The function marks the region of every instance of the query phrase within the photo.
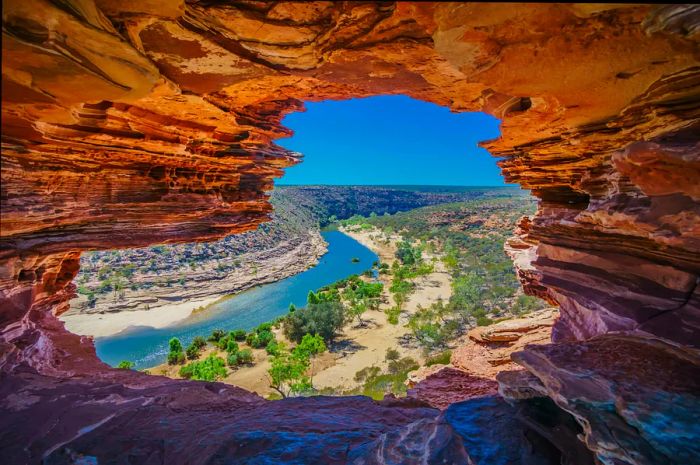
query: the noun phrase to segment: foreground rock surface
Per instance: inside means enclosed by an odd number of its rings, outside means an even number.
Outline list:
[[[583,426],[586,444],[604,464],[682,464],[697,463],[700,456],[700,422],[700,358],[696,350],[679,348],[659,340],[634,336],[608,334],[587,341],[531,346],[524,351],[513,354],[514,360],[528,371],[529,375],[515,376],[511,373],[500,375],[501,391],[506,397],[520,400],[531,397],[549,397],[562,409],[572,414]]]
[[[381,405],[365,397],[341,398],[322,397],[302,398],[271,402],[240,389],[219,383],[179,382],[165,378],[124,372],[107,378],[78,377],[63,379],[44,376],[26,367],[4,375],[0,384],[0,407],[2,411],[0,445],[4,464],[32,463],[59,464],[89,463],[288,464],[345,464],[352,449],[373,440],[383,433],[412,422],[436,417],[437,411],[418,405]]]
[[[101,368],[88,339],[74,339],[49,316],[67,310],[81,250],[212,239],[252,229],[269,218],[271,181],[301,157],[276,145],[274,139],[290,134],[280,123],[285,114],[302,108],[302,102],[401,93],[460,111],[484,111],[502,120],[502,137],[484,145],[499,160],[505,179],[529,189],[541,200],[538,211],[513,244],[525,289],[561,306],[561,315],[552,332],[557,345],[525,350],[516,361],[528,367],[559,406],[586,421],[587,445],[609,463],[666,463],[689,458],[699,434],[688,420],[697,370],[675,349],[615,338],[586,340],[617,331],[662,338],[682,346],[700,347],[700,143],[699,9],[694,5],[638,5],[512,4],[313,2],[151,2],[12,0],[3,3],[2,210],[0,257],[0,374],[7,394],[3,411],[3,442],[22,455],[30,444],[33,460],[73,461],[64,441],[92,452],[102,443],[123,457],[125,449],[136,451],[132,462],[146,462],[174,445],[120,415],[105,420],[103,407],[121,396],[135,376]],[[71,378],[82,373],[96,386],[112,382],[121,385],[105,396],[89,386],[74,388],[75,404],[90,423],[72,423],[70,410],[44,423],[52,389],[42,391],[48,377],[73,390]],[[303,406],[323,400],[295,400],[301,414],[285,416],[272,443],[302,453],[311,453],[318,429],[302,426]],[[168,409],[157,405],[143,418],[183,437],[188,422],[206,431],[197,409]],[[212,462],[228,460],[239,443],[222,442],[200,453]],[[35,406],[36,425],[10,411]],[[256,429],[235,432],[255,449]],[[361,415],[350,427],[367,420],[370,435],[386,432]],[[531,456],[508,459],[507,464],[540,459],[542,452],[534,449]],[[119,421],[128,441],[106,434]],[[472,462],[490,454],[471,451],[467,456]],[[488,421],[475,421],[477,431],[492,427]],[[356,401],[337,399],[334,410]],[[293,428],[311,432],[298,441]],[[44,430],[53,440],[36,442]],[[329,451],[339,449],[331,434]],[[615,394],[630,404],[615,405]],[[179,423],[167,423],[174,411]]]

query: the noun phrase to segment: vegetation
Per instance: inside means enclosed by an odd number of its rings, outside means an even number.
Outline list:
[[[412,279],[432,271],[432,264],[423,259],[423,252],[428,250],[439,255],[452,276],[452,295],[447,302],[440,301],[427,308],[420,308],[409,318],[408,325],[417,341],[429,352],[445,349],[449,342],[473,326],[490,324],[497,319],[511,315],[518,315],[542,308],[546,305],[542,300],[522,295],[509,258],[503,253],[503,244],[512,231],[518,218],[533,211],[533,203],[507,195],[495,195],[489,198],[420,208],[398,214],[352,219],[354,224],[365,224],[378,228],[385,234],[400,234],[404,239],[397,244],[396,259],[390,271],[392,277],[390,289],[395,305],[386,310],[389,322],[397,325],[404,305],[413,290]],[[380,273],[386,274],[388,270],[380,268]]]
[[[218,343],[222,337],[223,338],[226,334],[226,332],[222,329],[214,329],[208,339],[208,341],[215,343]]]
[[[117,365],[118,370],[119,369],[132,369],[134,365],[134,363],[130,361],[124,360]]]
[[[346,315],[345,308],[341,302],[335,301],[324,301],[316,303],[308,303],[306,307],[298,309],[293,313],[289,314],[283,323],[284,334],[290,340],[294,342],[300,342],[305,334],[320,335],[325,342],[330,342],[335,338],[336,334],[343,326],[346,320]]]
[[[180,364],[184,363],[185,359],[185,355],[183,352],[183,348],[181,343],[178,338],[172,338],[169,342],[169,352],[167,360],[170,365]]]
[[[320,335],[305,334],[298,345],[289,353],[281,344],[279,348],[279,354],[271,358],[271,366],[268,372],[270,386],[284,398],[313,389],[312,379],[309,373],[309,369],[313,369],[312,364],[315,356],[327,350],[325,343]]]
[[[442,364],[445,365],[449,364],[451,359],[452,351],[448,350],[440,353],[434,356],[427,358],[425,362],[425,366],[430,366],[438,364]]]
[[[201,352],[206,346],[206,342],[204,338],[200,336],[196,336],[191,343],[187,348],[185,352],[188,360],[195,360],[199,358]]]
[[[223,277],[241,267],[254,268],[255,263],[247,260],[246,254],[270,249],[281,241],[296,240],[307,237],[308,232],[335,222],[353,218],[365,229],[373,227],[367,222],[384,216],[425,206],[465,200],[498,192],[505,196],[522,196],[518,190],[509,188],[500,189],[425,187],[400,188],[359,186],[351,187],[331,186],[301,186],[297,187],[277,187],[270,197],[276,213],[272,221],[261,225],[256,231],[233,235],[215,242],[154,246],[146,248],[91,252],[82,254],[81,259],[78,292],[85,297],[87,307],[93,307],[98,303],[126,299],[127,291],[141,291],[153,288],[180,288],[188,286],[188,277],[193,273],[205,272]]]
[[[249,364],[253,363],[253,355],[251,350],[249,349],[244,349],[240,351],[239,350],[238,355],[239,365],[244,364]]]
[[[376,400],[382,400],[386,394],[393,394],[397,396],[405,395],[407,388],[405,383],[408,376],[408,373],[419,368],[419,364],[413,359],[409,357],[405,357],[400,359],[390,361],[389,366],[386,372],[382,372],[381,368],[374,366],[365,368],[357,372],[354,378],[357,383],[363,383],[361,387],[348,393],[349,394],[359,394],[369,396]]]
[[[268,373],[270,387],[282,397],[315,393],[312,376],[316,357],[327,349],[347,323],[367,326],[367,311],[379,309],[383,301],[389,324],[405,324],[416,342],[425,350],[426,366],[449,363],[453,341],[474,325],[487,325],[504,317],[518,315],[542,308],[543,301],[522,294],[510,261],[503,252],[503,244],[521,215],[531,213],[533,204],[511,194],[495,194],[487,197],[396,213],[390,208],[367,213],[365,205],[327,207],[333,202],[298,204],[312,212],[313,222],[307,222],[308,217],[291,221],[304,221],[303,231],[333,222],[375,232],[376,227],[386,237],[399,235],[394,264],[377,263],[361,276],[352,276],[308,293],[306,306],[290,305],[288,313],[272,322],[262,324],[250,331],[215,329],[207,339],[196,337],[185,351],[177,338],[170,340],[168,363],[172,365],[188,363],[179,369],[182,377],[212,381],[226,376],[226,366],[236,368],[253,362],[253,349],[264,349],[270,361]],[[407,373],[419,367],[416,361],[390,347],[385,356],[386,369],[374,366],[358,371],[354,376],[360,387],[344,393],[368,395],[378,400],[388,393],[405,395]],[[208,249],[209,245],[197,245],[178,256],[169,245],[150,248],[147,254],[154,262],[149,272],[157,273],[167,261],[176,256],[186,265],[186,273],[158,282],[162,286],[185,285],[187,273],[201,269],[215,256],[223,258],[213,269],[217,273],[225,273],[238,266],[223,249]],[[133,279],[144,274],[141,265],[126,268],[122,259],[101,262],[94,272],[100,283],[79,281],[79,292],[87,297],[108,293],[115,299],[124,289],[148,284]],[[452,296],[409,314],[405,312],[406,304],[421,278],[433,272],[441,260],[452,277]],[[275,328],[281,329],[290,342],[290,348],[275,338]],[[214,348],[214,353],[199,361],[208,340]],[[297,204],[290,204],[277,211],[285,214],[295,211]],[[387,285],[375,280],[377,273]],[[268,230],[269,238],[278,233]]]
[[[180,368],[179,373],[181,377],[194,380],[209,381],[214,381],[225,377],[227,373],[226,371],[224,359],[213,354],[208,356],[208,357],[201,361],[194,361]]]

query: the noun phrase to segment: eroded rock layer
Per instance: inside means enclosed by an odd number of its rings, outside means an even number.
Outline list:
[[[2,373],[32,385],[34,376],[65,377],[81,366],[107,377],[111,371],[97,362],[88,340],[72,340],[50,314],[66,309],[81,250],[210,239],[255,228],[271,212],[267,197],[274,178],[301,158],[275,145],[274,140],[289,133],[280,123],[283,114],[303,108],[301,102],[402,93],[460,111],[486,111],[502,120],[502,137],[485,145],[498,158],[506,179],[532,190],[541,200],[537,215],[520,227],[523,238],[510,244],[527,291],[560,305],[562,315],[554,328],[554,341],[569,344],[620,330],[696,347],[700,340],[700,145],[700,51],[700,9],[693,5],[564,5],[379,2],[271,2],[63,0],[9,0],[3,3],[2,80],[2,217],[0,251],[0,338]],[[28,462],[57,453],[58,442],[25,449]],[[83,394],[75,397],[77,404],[94,402],[92,384],[84,378]],[[69,438],[94,424],[59,424]],[[586,417],[548,388],[558,405],[580,418]],[[2,408],[27,408],[34,398]],[[537,368],[525,357],[518,359],[537,375]],[[589,441],[602,458],[608,452]],[[649,355],[661,348],[648,345]]]
[[[606,464],[680,464],[697,463],[700,452],[700,444],[697,440],[700,435],[700,357],[695,349],[679,348],[661,340],[628,335],[608,334],[585,341],[533,346],[513,355],[515,361],[528,370],[523,372],[505,372],[498,375],[502,393],[507,399],[519,400],[542,397],[551,398],[558,406],[574,415],[583,427],[586,445]]]

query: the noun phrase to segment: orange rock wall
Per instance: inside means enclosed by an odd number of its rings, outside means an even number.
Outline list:
[[[679,318],[698,330],[697,274],[700,269],[698,98],[697,10],[691,7],[576,5],[414,4],[329,3],[185,2],[163,8],[156,2],[72,2],[60,5],[41,0],[7,1],[3,12],[2,237],[2,287],[7,294],[18,282],[33,283],[42,256],[90,249],[209,239],[254,228],[268,217],[270,207],[265,194],[287,166],[299,161],[299,156],[274,145],[274,138],[290,133],[279,124],[284,114],[302,108],[302,101],[402,93],[462,111],[486,111],[502,119],[502,138],[485,145],[498,158],[506,179],[533,190],[543,201],[528,234],[538,245],[534,265],[551,297],[562,305],[562,323],[554,334],[561,338],[584,338],[616,329],[639,329],[688,342],[698,338],[663,329]]]
[[[257,227],[271,212],[265,193],[286,168],[301,158],[275,145],[273,140],[290,132],[279,124],[285,113],[303,108],[302,102],[386,94],[404,94],[450,107],[453,111],[485,111],[502,119],[502,137],[485,145],[498,158],[506,179],[530,189],[543,200],[527,234],[534,249],[530,280],[563,308],[555,339],[585,338],[613,330],[639,330],[695,345],[699,326],[697,281],[700,264],[698,113],[700,73],[697,42],[698,11],[692,6],[477,4],[447,3],[216,2],[190,1],[162,6],[157,2],[73,1],[22,0],[5,2],[3,14],[2,200],[1,284],[8,321],[21,314],[36,296],[67,290],[80,250],[211,239]]]

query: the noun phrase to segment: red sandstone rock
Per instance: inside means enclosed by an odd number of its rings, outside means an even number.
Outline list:
[[[290,133],[279,124],[285,113],[302,108],[302,102],[386,94],[404,94],[462,111],[485,111],[501,119],[502,137],[485,145],[498,158],[507,181],[522,184],[542,200],[522,240],[508,243],[526,290],[561,305],[561,316],[553,329],[554,341],[582,340],[617,330],[662,337],[683,345],[698,346],[700,330],[700,258],[698,186],[698,101],[700,78],[698,63],[698,8],[692,5],[621,5],[412,3],[174,2],[166,6],[153,2],[10,0],[3,4],[3,74],[0,260],[0,363],[3,376],[36,369],[43,376],[68,377],[81,370],[92,371],[95,378],[118,377],[117,383],[129,383],[129,374],[115,374],[97,362],[89,341],[74,338],[44,314],[63,312],[70,298],[80,250],[211,239],[255,228],[271,211],[264,192],[300,156],[275,145],[273,140]],[[96,391],[78,388],[79,404],[92,405]],[[22,428],[13,438],[17,444],[36,433]],[[34,450],[40,456],[56,443],[39,443]],[[591,363],[591,377],[604,367]],[[128,446],[148,435],[131,436]]]
[[[452,404],[476,397],[491,396],[497,393],[498,385],[494,380],[476,377],[451,367],[442,367],[441,369],[423,379],[408,391],[408,396],[426,402],[433,407],[443,410]]]
[[[474,376],[493,379],[498,372],[516,368],[510,357],[512,353],[521,350],[528,344],[543,344],[551,341],[551,329],[558,314],[554,309],[545,309],[520,318],[503,321],[486,327],[477,327],[469,331],[466,339],[452,352],[451,365]]]
[[[700,434],[700,357],[698,350],[676,347],[660,340],[628,335],[607,334],[587,341],[531,346],[524,351],[513,354],[514,360],[529,371],[529,375],[504,374],[499,376],[500,390],[506,397],[517,399],[547,395],[561,408],[576,417],[584,429],[586,444],[603,463],[650,464],[681,464],[694,463],[700,455],[700,444],[695,440]]]
[[[469,331],[467,338],[452,354],[450,366],[436,365],[421,368],[410,373],[407,381],[409,397],[424,401],[434,407],[444,410],[451,404],[473,398],[494,395],[497,391],[496,374],[503,370],[513,369],[517,366],[511,361],[510,355],[514,352],[521,350],[528,344],[542,344],[550,342],[551,328],[558,313],[552,309],[545,309],[520,318],[508,320],[485,327],[477,327]]]

